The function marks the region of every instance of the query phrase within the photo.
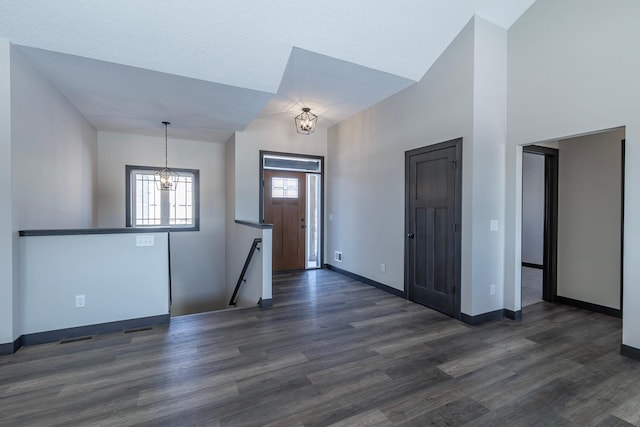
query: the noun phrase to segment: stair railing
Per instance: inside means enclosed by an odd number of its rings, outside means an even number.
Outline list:
[[[229,303],[230,306],[235,306],[238,292],[243,282],[246,282],[245,276],[248,269],[250,263],[256,250],[260,251],[260,248],[256,247],[262,242],[262,238],[255,238],[252,244],[249,252],[243,267],[237,282],[233,293]]]

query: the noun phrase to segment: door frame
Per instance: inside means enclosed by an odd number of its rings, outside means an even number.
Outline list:
[[[306,159],[320,160],[320,182],[321,186],[320,199],[320,221],[321,227],[319,257],[319,268],[321,269],[324,265],[324,246],[325,224],[324,212],[325,202],[325,184],[324,176],[325,156],[272,151],[264,150],[259,150],[259,180],[258,184],[259,188],[259,222],[264,223],[264,164],[264,155],[270,155]],[[307,261],[305,255],[305,271]],[[305,246],[306,244],[306,236],[305,238]],[[296,172],[303,172],[298,170]]]
[[[453,232],[455,233],[454,240],[454,302],[455,308],[453,317],[459,320],[461,319],[461,245],[462,213],[462,147],[463,137],[406,151],[405,152],[405,203],[404,250],[404,290],[405,298],[411,300],[409,285],[410,263],[409,256],[411,239],[407,238],[410,231],[410,160],[412,156],[450,148],[456,148],[455,172],[455,189],[456,193],[454,198],[455,202],[454,213],[455,222]]]
[[[544,204],[543,253],[543,300],[552,303],[556,302],[557,294],[557,249],[558,227],[558,163],[559,150],[554,148],[545,147],[533,145],[523,146],[523,153],[543,155],[545,159],[544,182]]]

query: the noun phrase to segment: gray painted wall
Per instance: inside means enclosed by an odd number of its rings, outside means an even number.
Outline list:
[[[17,229],[24,229],[89,228],[93,227],[96,209],[95,192],[97,178],[97,140],[96,131],[65,97],[38,73],[18,49],[11,48],[12,124],[13,205]]]
[[[17,271],[14,267],[14,245],[18,249],[14,243],[15,235],[13,223],[13,209],[11,201],[12,197],[12,180],[11,143],[11,114],[10,45],[8,41],[0,39],[0,182],[4,183],[0,188],[0,215],[0,344],[10,343],[19,336],[17,305],[18,288],[14,286],[14,281]]]
[[[465,314],[476,315],[504,308],[504,232],[505,210],[505,158],[507,107],[506,81],[507,65],[507,31],[476,16],[474,20],[474,38],[473,69],[474,75],[473,98],[473,158],[471,163],[463,164],[463,173],[471,182],[472,188],[470,212],[466,217],[473,227],[472,232],[471,253],[468,258],[471,264],[471,271],[467,277],[463,276],[462,308]],[[491,220],[498,220],[498,231],[490,231]],[[490,291],[492,283],[496,289],[495,295],[491,295]],[[470,224],[463,216],[463,229]],[[467,283],[467,292],[463,287]]]
[[[171,139],[169,129],[168,158],[170,167],[196,169],[200,170],[200,231],[175,232],[171,234],[173,304],[171,312],[176,315],[212,310],[226,307],[225,262],[225,145],[220,143]],[[164,164],[164,137],[155,137],[105,132],[100,131],[98,135],[99,169],[98,187],[99,227],[125,227],[125,165],[160,166]]]
[[[475,17],[462,31],[421,80],[403,91],[331,128],[329,134],[329,163],[327,211],[329,215],[327,247],[330,263],[335,250],[343,252],[343,263],[339,267],[398,289],[404,289],[404,151],[463,136],[462,269],[462,312],[473,315],[503,308],[504,238],[502,225],[496,233],[489,230],[490,221],[495,218],[501,225],[504,221],[506,102],[506,31]],[[496,295],[489,295],[490,284],[496,285]],[[386,272],[381,271],[381,263],[386,264]]]
[[[271,298],[271,268],[272,258],[271,247],[272,231],[255,229],[234,223],[235,219],[260,222],[259,214],[260,192],[259,182],[260,150],[279,152],[323,156],[325,157],[325,174],[327,170],[327,129],[319,126],[312,135],[298,135],[292,123],[283,123],[259,119],[252,122],[245,130],[238,132],[226,143],[225,152],[226,162],[227,192],[226,199],[227,203],[226,248],[227,270],[226,276],[227,290],[227,300],[231,296],[254,237],[262,237],[265,249],[258,253],[248,270],[247,283],[243,285],[238,301],[238,306],[248,306],[255,305],[258,297]]]
[[[543,265],[544,224],[545,193],[544,189],[545,159],[544,155],[531,153],[523,153],[522,166],[522,262]]]
[[[77,110],[32,67],[19,51],[3,41],[0,45],[0,93],[1,97],[0,116],[6,122],[0,135],[0,146],[4,153],[1,159],[7,163],[1,172],[9,175],[3,178],[3,191],[7,191],[6,204],[4,227],[0,240],[2,247],[0,254],[1,269],[6,276],[0,282],[1,311],[5,317],[0,323],[0,343],[11,342],[21,334],[19,275],[20,266],[18,230],[40,228],[77,228],[93,226],[95,221],[96,143],[96,130],[81,116]]]
[[[236,184],[235,186],[235,133],[225,144],[225,164],[226,190],[225,198],[226,202],[225,209],[226,213],[225,230],[226,241],[225,244],[225,256],[228,260],[234,250],[232,243],[235,239],[236,225],[234,220],[236,219],[235,214]],[[230,295],[229,289],[237,278],[233,278],[234,273],[232,268],[227,267],[225,270],[225,284],[226,288],[225,295],[227,302]]]
[[[405,151],[463,136],[463,173],[472,160],[470,147],[472,143],[473,49],[473,23],[469,23],[420,81],[397,94],[359,113],[329,129],[328,140],[328,155],[331,171],[327,176],[327,246],[328,263],[400,290],[404,289],[404,185]],[[464,181],[463,224],[469,220],[470,175],[466,175]],[[463,245],[470,247],[470,228],[463,227]],[[333,260],[334,251],[343,252],[343,262],[337,265]],[[469,251],[465,250],[462,262],[468,262]],[[382,272],[380,266],[386,263],[386,272]]]
[[[620,308],[620,257],[621,207],[621,141],[625,135],[623,129],[559,141],[559,189],[558,212],[558,266],[557,295],[618,309]]]
[[[246,272],[245,279],[240,288],[236,299],[236,307],[246,307],[255,306],[260,298],[271,299],[272,293],[272,230],[256,228],[241,224],[234,223],[230,225],[232,238],[227,244],[227,282],[226,299],[228,303],[232,295],[250,249],[255,238],[262,238],[262,243],[257,247],[261,250],[255,252]]]
[[[235,176],[235,219],[254,221],[259,221],[259,150],[323,156],[327,155],[327,128],[318,127],[314,133],[310,135],[297,134],[292,119],[291,123],[285,123],[256,119],[244,131],[235,133],[235,152],[234,156]]]
[[[640,67],[637,42],[640,38],[640,2],[630,0],[598,1],[564,0],[537,0],[522,17],[509,29],[508,98],[508,165],[517,165],[519,145],[541,141],[556,140],[600,130],[626,126],[626,156],[625,181],[630,184],[625,187],[624,294],[622,343],[640,349],[640,265],[637,261],[640,257],[640,188],[630,183],[640,182],[640,117],[637,106],[640,95],[637,72]],[[516,184],[520,171],[511,167],[507,176],[508,188],[507,197],[508,209],[514,209],[510,219],[507,244],[507,282],[520,284],[516,273],[520,259],[515,258],[520,252],[516,209],[521,202],[521,195]]]

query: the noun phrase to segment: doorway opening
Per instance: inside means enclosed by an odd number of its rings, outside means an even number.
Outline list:
[[[273,223],[273,238],[272,267],[274,272],[283,271],[321,268],[323,260],[323,184],[324,158],[320,156],[303,155],[277,152],[260,151],[260,216],[262,223]]]
[[[622,300],[624,184],[624,148],[625,128],[618,128],[577,136],[567,137],[537,145],[523,147],[522,168],[522,249],[521,302],[523,307],[539,301],[531,298],[530,291],[536,275],[542,279],[542,300],[570,305],[618,317],[622,316]],[[544,250],[540,258],[540,241]],[[530,190],[537,185],[538,190]]]
[[[557,291],[557,245],[558,211],[558,148],[553,148],[534,145],[523,147],[522,186],[522,265],[521,280],[522,294],[521,303],[523,307],[542,301],[555,302]]]

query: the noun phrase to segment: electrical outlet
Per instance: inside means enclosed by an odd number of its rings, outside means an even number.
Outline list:
[[[495,295],[496,293],[496,285],[494,284],[490,284],[490,295]]]
[[[490,220],[490,230],[491,232],[495,232],[499,230],[499,221],[497,220]]]
[[[386,264],[382,263],[381,265],[380,263],[380,268],[381,272],[386,272]]]
[[[334,260],[337,262],[342,262],[343,258],[343,256],[342,252],[336,251],[334,253]]]
[[[76,295],[75,298],[75,307],[77,308],[81,308],[85,307],[85,295]]]

